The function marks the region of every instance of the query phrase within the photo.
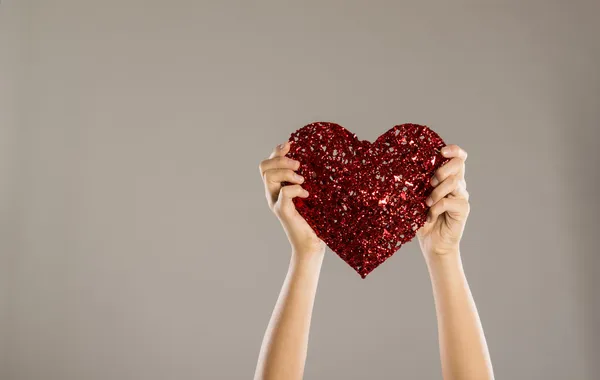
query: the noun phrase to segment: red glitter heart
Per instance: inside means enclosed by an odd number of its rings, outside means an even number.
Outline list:
[[[309,193],[309,198],[293,198],[298,211],[321,239],[338,255],[364,278],[415,236],[417,230],[425,224],[428,209],[425,200],[433,188],[429,182],[436,169],[448,161],[439,151],[446,143],[433,131],[425,126],[414,124],[397,125],[382,135],[373,143],[358,138],[339,124],[325,122],[314,122],[292,133],[290,137],[291,147],[287,156],[301,162],[298,172],[306,179],[302,185]]]

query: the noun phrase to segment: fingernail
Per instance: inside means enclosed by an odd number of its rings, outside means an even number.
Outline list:
[[[426,202],[427,206],[431,206],[433,202],[432,198],[428,197],[426,200]]]
[[[431,216],[432,215],[428,214],[426,219],[428,223],[429,222],[431,221]]]
[[[449,147],[445,146],[447,147],[442,148],[442,151],[441,151],[443,155],[448,155],[450,152],[451,151]]]
[[[296,179],[300,182],[303,182],[304,181],[304,177],[298,174],[295,174]]]
[[[285,143],[280,144],[278,145],[278,149],[281,150],[285,147]]]
[[[433,186],[437,186],[437,185],[439,182],[437,178],[435,177],[434,176],[431,180],[432,187]]]

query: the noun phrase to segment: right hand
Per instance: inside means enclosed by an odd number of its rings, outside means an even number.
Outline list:
[[[260,163],[259,168],[265,187],[267,200],[270,208],[280,221],[291,245],[293,254],[305,256],[323,254],[325,250],[325,243],[316,235],[314,231],[296,209],[292,199],[296,197],[306,198],[310,194],[299,185],[304,182],[304,178],[295,172],[300,167],[300,162],[284,156],[289,152],[290,142],[286,142],[276,147],[269,157]],[[290,185],[282,186],[283,181],[291,183]]]

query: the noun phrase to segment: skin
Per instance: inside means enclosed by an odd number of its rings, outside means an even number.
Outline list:
[[[442,155],[452,159],[437,170],[431,180],[434,189],[426,201],[429,207],[427,223],[416,233],[430,275],[436,310],[442,371],[444,380],[485,380],[494,378],[492,366],[484,334],[478,314],[462,265],[460,250],[460,242],[470,209],[464,176],[467,153],[457,145],[449,145],[442,149]],[[270,157],[260,163],[259,168],[265,187],[266,197],[270,208],[278,218],[290,242],[292,252],[288,271],[262,343],[254,379],[302,379],[306,357],[312,311],[325,249],[325,245],[296,210],[292,201],[293,197],[307,197],[308,193],[301,186],[304,179],[295,172],[301,163],[283,156],[288,153],[290,146],[288,141],[276,147]],[[283,180],[294,184],[281,187]]]

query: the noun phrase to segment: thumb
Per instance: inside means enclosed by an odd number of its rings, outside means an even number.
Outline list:
[[[296,197],[306,198],[309,194],[307,190],[303,189],[300,185],[288,185],[282,187],[279,193],[278,206],[278,211],[281,217],[288,217],[292,215],[295,210],[295,206],[292,200]]]

